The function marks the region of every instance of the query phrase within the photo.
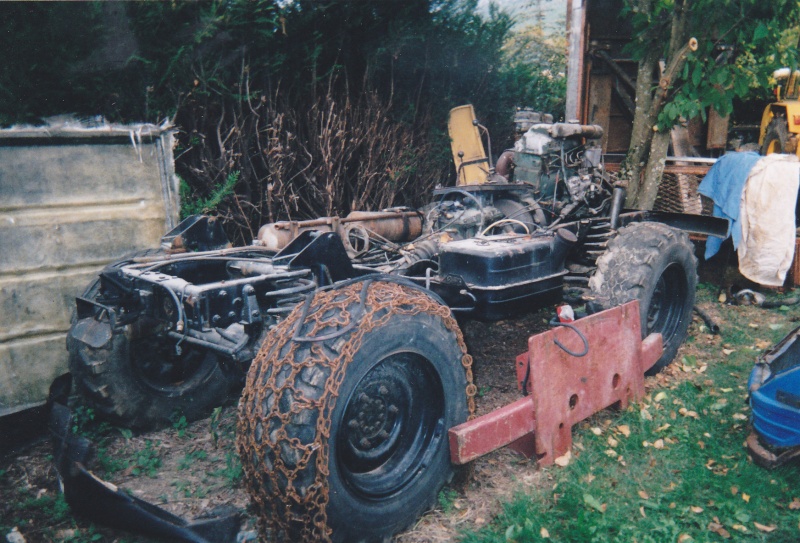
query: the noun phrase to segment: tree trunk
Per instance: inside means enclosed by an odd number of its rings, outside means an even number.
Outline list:
[[[652,108],[652,78],[658,63],[658,53],[652,50],[641,60],[638,67],[636,85],[636,104],[632,130],[630,148],[621,166],[620,173],[620,179],[627,184],[627,196],[626,207],[633,207],[638,200],[638,195],[640,191],[641,173],[646,163],[649,152],[655,118]]]
[[[652,47],[640,62],[637,78],[637,103],[630,147],[621,171],[621,178],[628,182],[626,206],[631,208],[652,209],[663,171],[669,144],[669,132],[656,132],[655,127],[658,116],[667,101],[669,92],[676,76],[683,67],[690,49],[696,49],[696,40],[688,44],[688,28],[686,19],[690,0],[677,0],[671,16],[671,31],[669,47],[666,56],[669,61],[656,89],[652,90],[652,74],[658,59],[658,52]],[[646,0],[641,0],[640,6],[647,4],[648,13],[652,8]]]
[[[665,166],[666,159],[671,137],[669,132],[660,131],[653,134],[650,146],[650,153],[641,188],[639,195],[639,208],[648,210],[652,209],[655,201]]]

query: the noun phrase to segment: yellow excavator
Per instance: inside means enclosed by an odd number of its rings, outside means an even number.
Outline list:
[[[761,154],[765,155],[775,153],[799,154],[798,149],[798,135],[800,135],[800,70],[793,70],[789,68],[782,68],[775,71],[773,75],[778,84],[775,89],[776,101],[768,105],[763,112],[761,121],[759,142]]]

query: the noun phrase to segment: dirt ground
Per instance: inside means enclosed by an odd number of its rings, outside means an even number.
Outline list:
[[[240,541],[255,538],[255,520],[248,510],[248,499],[242,485],[241,470],[234,450],[235,404],[233,400],[212,418],[140,435],[113,430],[101,440],[101,449],[95,471],[106,480],[177,515],[190,519],[223,505],[233,506],[244,513]],[[58,508],[56,473],[51,464],[50,445],[42,440],[0,460],[0,526],[3,538],[15,526],[28,542],[53,541],[149,541],[124,532],[90,524]],[[414,527],[396,537],[396,541],[404,543],[451,541],[464,529],[481,527],[499,513],[502,502],[529,488],[552,485],[550,469],[537,469],[536,463],[501,449],[474,462],[460,474],[455,483],[441,494],[438,506],[422,517]],[[478,388],[477,409],[479,415],[518,399],[514,368],[515,357],[526,350],[527,336],[546,329],[550,313],[543,311],[520,318],[491,323],[469,322],[463,326],[469,349],[475,360],[474,371]],[[681,378],[674,364],[657,376],[647,379],[648,388],[663,386],[668,381]],[[696,318],[689,333],[696,333],[700,321]],[[691,345],[684,345],[678,359],[692,349]],[[613,417],[613,413],[600,413],[601,418]],[[707,304],[707,312],[714,313],[713,304]]]

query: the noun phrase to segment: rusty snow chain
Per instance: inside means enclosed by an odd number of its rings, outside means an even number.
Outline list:
[[[468,354],[462,333],[449,308],[421,289],[405,287],[396,282],[367,279],[338,288],[319,291],[298,307],[270,333],[251,365],[239,404],[237,434],[247,490],[257,510],[262,534],[271,529],[274,537],[289,533],[300,536],[303,541],[330,541],[331,531],[327,524],[326,506],[329,500],[327,479],[331,415],[348,366],[360,348],[367,333],[387,323],[393,316],[426,313],[441,318],[446,328],[456,336],[467,383],[465,392],[470,419],[474,418],[476,387],[473,382],[472,357]],[[305,443],[297,434],[298,417],[316,417],[316,433],[312,441]]]

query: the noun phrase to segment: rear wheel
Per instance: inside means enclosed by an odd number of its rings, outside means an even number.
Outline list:
[[[446,430],[466,420],[468,413],[468,394],[472,393],[470,363],[458,328],[448,309],[420,290],[392,283],[367,281],[319,293],[307,308],[299,308],[273,330],[252,365],[239,408],[238,443],[249,493],[259,512],[264,538],[292,541],[382,541],[413,523],[434,501],[441,488],[452,476]]]
[[[609,242],[608,249],[597,261],[597,270],[590,280],[589,285],[597,303],[603,308],[609,308],[634,300],[639,300],[643,336],[656,332],[662,334],[664,351],[661,357],[648,373],[656,373],[668,365],[674,358],[679,347],[686,338],[692,317],[697,282],[696,263],[693,247],[686,234],[661,223],[632,223],[620,229],[618,235]]]
[[[165,341],[160,332],[158,323],[141,318],[121,328],[113,329],[107,314],[99,309],[92,316],[78,320],[74,318],[67,339],[70,371],[78,388],[88,405],[100,415],[118,425],[140,429],[145,429],[167,425],[183,415],[189,420],[197,419],[224,402],[233,386],[241,383],[241,378],[221,367],[219,356],[208,350],[186,344],[177,350],[173,341]],[[95,280],[84,292],[83,299],[98,300],[101,296],[99,280]],[[118,267],[130,261],[126,260],[113,264],[110,268]],[[151,251],[135,256],[155,256]]]

